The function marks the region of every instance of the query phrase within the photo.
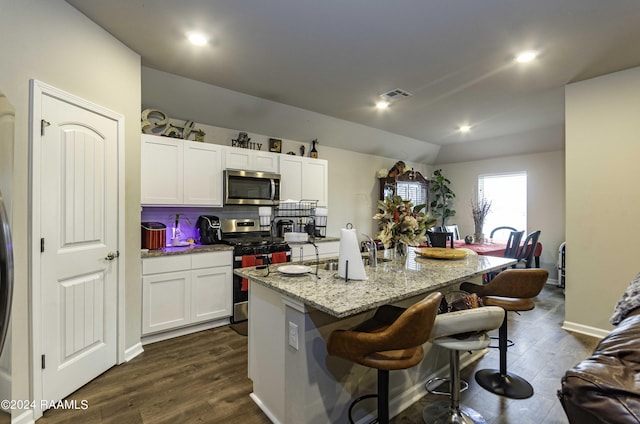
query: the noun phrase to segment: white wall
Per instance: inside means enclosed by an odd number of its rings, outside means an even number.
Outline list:
[[[541,230],[540,242],[543,246],[540,266],[549,270],[551,279],[557,279],[556,263],[558,247],[565,239],[565,172],[563,151],[549,152],[452,164],[436,165],[451,182],[451,189],[457,194],[453,205],[457,215],[448,219],[447,224],[458,223],[461,235],[472,235],[475,230],[471,213],[471,200],[476,196],[478,176],[483,174],[516,172],[523,171],[527,173],[527,231]],[[484,229],[487,236],[491,229]]]
[[[426,177],[430,176],[430,168],[417,162],[420,152],[405,151],[405,138],[319,114],[261,99],[143,67],[142,72],[142,105],[162,110],[171,118],[192,119],[202,115],[202,110],[211,111],[208,121],[201,121],[194,126],[206,132],[205,141],[230,146],[231,140],[240,131],[246,131],[253,142],[259,140],[265,144],[261,150],[268,150],[266,143],[269,137],[283,139],[283,153],[292,150],[297,154],[299,145],[307,144],[306,156],[310,150],[309,141],[316,136],[303,137],[308,133],[291,130],[291,122],[304,123],[324,134],[329,134],[337,140],[349,138],[349,143],[356,141],[365,146],[370,137],[387,137],[389,145],[396,146],[398,156],[387,158],[372,154],[357,153],[339,148],[326,146],[321,137],[318,147],[319,157],[329,161],[329,214],[327,235],[339,236],[341,228],[349,221],[361,233],[375,234],[378,225],[372,218],[376,211],[376,203],[372,200],[377,198],[379,191],[376,173],[382,168],[389,170],[400,159]],[[296,139],[288,138],[287,134],[296,134],[302,138]],[[434,154],[438,151],[426,146],[428,150]]]
[[[125,207],[128,211],[125,226],[127,233],[127,253],[124,259],[127,271],[126,292],[127,300],[126,321],[127,343],[139,342],[141,309],[140,266],[139,162],[140,158],[140,60],[138,56],[62,0],[0,0],[0,88],[16,108],[15,129],[13,211],[13,233],[15,264],[15,285],[13,315],[13,399],[29,399],[29,271],[28,251],[29,181],[29,79],[34,78],[125,115],[126,158],[125,162],[127,183]]]
[[[566,89],[566,136],[567,252],[566,323],[601,329],[610,329],[609,319],[616,303],[640,268],[637,249],[630,243],[640,231],[640,167],[637,162],[640,155],[640,67],[569,85]]]

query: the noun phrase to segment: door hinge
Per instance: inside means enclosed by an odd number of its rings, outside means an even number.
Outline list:
[[[51,125],[51,123],[43,119],[41,119],[41,136],[45,136],[44,135],[45,128]]]
[[[41,356],[41,369],[45,369],[46,367],[45,360],[45,356],[43,353]]]
[[[41,238],[40,243],[40,250],[42,254],[44,252],[44,248],[45,240],[44,238]]]

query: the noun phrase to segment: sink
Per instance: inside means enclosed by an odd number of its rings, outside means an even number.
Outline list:
[[[338,270],[338,258],[321,258],[317,263],[321,268],[326,270],[333,271]],[[316,261],[306,261],[302,263],[307,266],[316,267]],[[369,260],[368,256],[363,256],[362,259],[365,266],[369,266]],[[389,262],[391,259],[383,258],[378,258],[378,264],[385,262]]]

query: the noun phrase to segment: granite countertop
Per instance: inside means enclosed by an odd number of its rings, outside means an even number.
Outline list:
[[[320,264],[317,277],[315,273],[315,266],[311,266],[313,273],[294,275],[283,274],[277,271],[277,266],[272,265],[268,277],[265,269],[247,268],[234,269],[234,273],[270,288],[300,302],[338,318],[343,318],[376,308],[384,304],[395,303],[418,295],[427,293],[456,284],[487,272],[501,269],[515,263],[513,259],[489,256],[469,255],[465,259],[450,260],[430,259],[418,256],[410,248],[405,273],[390,271],[389,263],[380,263],[376,269],[365,267],[369,279],[365,281],[345,281],[339,277],[337,271],[328,271]]]
[[[187,254],[207,252],[233,251],[233,247],[225,244],[204,245],[196,244],[194,245],[185,246],[167,247],[156,250],[151,250],[141,249],[141,258],[158,257],[166,256]]]

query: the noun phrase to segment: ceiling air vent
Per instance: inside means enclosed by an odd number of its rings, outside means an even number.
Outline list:
[[[380,95],[381,98],[387,101],[392,102],[396,101],[412,96],[412,94],[404,90],[400,89],[395,89],[390,91],[389,91]]]

